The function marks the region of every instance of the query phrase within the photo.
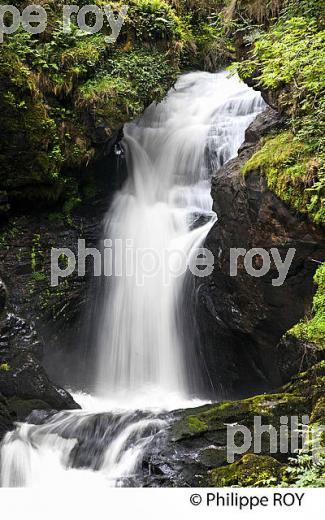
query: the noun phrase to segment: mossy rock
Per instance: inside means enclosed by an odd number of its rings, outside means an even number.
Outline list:
[[[210,485],[216,487],[270,487],[275,486],[282,481],[285,471],[285,467],[272,457],[268,456],[260,456],[252,454],[247,454],[237,462],[230,465],[209,471],[209,477]]]
[[[315,197],[315,191],[313,188],[319,182],[322,170],[320,160],[314,157],[307,146],[296,139],[293,133],[289,131],[285,131],[275,135],[268,136],[264,141],[261,148],[247,161],[242,170],[245,176],[253,172],[258,172],[265,176],[270,190],[295,211],[306,215],[309,219],[318,224],[325,224],[324,204],[324,200],[322,196]]]
[[[173,426],[172,436],[174,441],[203,436],[207,436],[219,444],[224,444],[226,424],[239,423],[249,427],[254,426],[254,416],[260,416],[266,420],[268,424],[277,424],[281,416],[293,414],[298,415],[303,415],[309,412],[311,407],[308,397],[293,395],[286,393],[281,393],[277,394],[262,395],[240,401],[228,401],[213,405],[195,414],[185,416]],[[209,435],[213,432],[213,436]]]
[[[282,389],[286,392],[293,394],[304,396],[308,397],[314,404],[320,398],[324,396],[325,390],[325,361],[322,361],[307,371],[299,374],[287,385]]]
[[[302,341],[309,342],[321,349],[325,350],[325,262],[319,268],[316,273],[314,280],[318,287],[318,288],[313,300],[313,318],[311,319],[306,318],[290,330],[289,333]]]
[[[325,425],[325,397],[321,397],[316,403],[316,405],[314,406],[311,418],[311,424],[318,424]]]

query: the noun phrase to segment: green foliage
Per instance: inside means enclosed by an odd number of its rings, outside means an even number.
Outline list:
[[[149,51],[141,49],[128,52],[115,52],[107,62],[107,67],[112,77],[124,79],[131,82],[136,91],[139,98],[144,105],[148,105],[153,96],[156,101],[160,101],[164,96],[166,92],[173,85],[177,78],[178,68],[171,63],[168,57],[158,51]]]
[[[264,141],[263,145],[243,167],[243,173],[247,174],[252,171],[258,171],[265,175],[270,189],[286,203],[299,212],[307,214],[310,219],[317,223],[325,223],[324,192],[325,184],[320,162],[311,155],[310,149],[294,136],[291,131],[286,131],[274,136],[269,137]]]
[[[256,32],[249,31],[250,40],[246,37],[245,41],[249,45],[245,59],[234,67],[244,79],[250,77],[260,89],[268,92],[279,107],[288,115],[293,137],[286,142],[285,136],[267,142],[261,151],[244,167],[247,171],[257,162],[267,176],[270,188],[286,202],[299,211],[306,213],[317,223],[325,222],[325,102],[325,66],[323,49],[325,44],[324,17],[324,4],[316,0],[309,2],[299,2],[294,0],[284,2],[278,21],[270,27],[259,27]],[[277,145],[283,148],[283,153],[276,150]],[[294,144],[294,149],[290,150],[290,143]],[[275,153],[274,161],[270,156]],[[303,145],[299,149],[298,141]]]
[[[94,79],[88,81],[80,88],[78,98],[78,107],[83,108],[95,108],[97,114],[106,120],[121,124],[125,123],[125,118],[132,119],[138,116],[150,102],[153,96],[158,102],[175,81],[177,72],[165,56],[157,51],[134,50],[127,52],[115,52],[107,62],[106,66],[108,71],[100,74]]]
[[[41,95],[36,77],[26,64],[27,56],[26,46],[27,39],[19,33],[1,45],[0,77],[5,81],[6,89],[0,100],[1,118],[1,125],[3,133],[0,150],[0,164],[1,170],[0,177],[1,185],[9,189],[33,182],[40,183],[54,179],[57,175],[62,163],[62,157],[54,120],[48,114],[47,107]],[[22,148],[19,156],[15,152],[15,142],[21,138]],[[10,175],[11,170],[19,161],[19,166],[15,171],[15,176]],[[20,53],[15,50],[18,45]]]
[[[290,334],[300,338],[304,341],[314,343],[322,348],[325,348],[325,262],[319,268],[315,276],[315,283],[319,286],[313,301],[313,317],[309,321],[307,318],[294,327],[290,332]]]
[[[304,16],[310,18],[314,18],[318,20],[320,25],[325,23],[325,9],[323,0],[287,0],[284,5],[280,18],[285,20],[294,17],[300,16]]]
[[[211,18],[210,23],[204,22],[197,26],[193,31],[191,40],[195,50],[193,57],[193,48],[189,47],[189,53],[191,54],[190,65],[194,65],[198,68],[203,68],[209,71],[214,72],[223,66],[229,63],[234,56],[234,49],[230,40],[226,35],[221,24],[218,23]]]
[[[178,2],[171,2],[175,7],[180,17],[182,28],[182,38],[181,57],[183,69],[203,69],[212,72],[214,72],[230,62],[235,56],[233,42],[229,32],[229,25],[225,20],[224,11],[227,1],[223,0],[202,0],[197,3],[192,0],[187,1],[183,0]]]
[[[325,459],[323,456],[317,464],[311,454],[301,452],[297,457],[290,460],[290,464],[286,469],[287,479],[290,483],[292,487],[305,488],[320,488],[325,487]],[[286,481],[286,488],[288,484]]]
[[[202,68],[206,53],[210,56],[208,61],[212,63],[215,46],[215,32],[203,16],[211,12],[214,1],[202,0],[195,5],[186,1],[140,0],[117,1],[112,4],[117,11],[123,3],[129,4],[129,12],[117,42],[114,46],[106,44],[105,36],[111,32],[107,25],[99,34],[91,35],[80,32],[73,19],[71,34],[62,32],[62,7],[65,2],[49,0],[44,5],[48,13],[48,25],[45,34],[34,36],[21,29],[16,33],[6,37],[0,48],[0,124],[3,137],[0,147],[0,187],[8,196],[10,204],[36,200],[43,207],[52,206],[52,211],[63,212],[68,217],[80,201],[79,179],[71,171],[89,163],[96,155],[96,128],[105,126],[108,137],[121,127],[124,123],[138,116],[151,102],[161,100],[175,81],[182,65],[182,56],[187,53],[189,57],[196,55],[190,66]],[[193,31],[198,23],[205,25],[194,37]],[[190,42],[196,38],[199,44],[194,53]],[[85,0],[79,0],[78,6],[86,5]],[[196,18],[197,8],[201,14]],[[100,0],[94,4],[103,5]]]
[[[258,85],[267,90],[276,90],[280,88],[283,92],[281,96],[281,104],[287,107],[292,115],[304,113],[315,109],[315,102],[325,93],[325,72],[323,50],[325,42],[325,31],[319,31],[317,21],[301,17],[291,19],[277,24],[268,32],[261,35],[254,43],[250,60],[239,64],[238,68],[240,73],[244,77],[251,74],[252,67],[260,72],[257,78]],[[249,70],[245,70],[247,65]]]
[[[7,372],[10,371],[10,365],[6,362],[1,364],[0,365],[0,370]]]
[[[180,22],[174,11],[168,3],[163,0],[131,0],[127,18],[128,30],[131,30],[133,38],[139,42],[146,41],[151,41],[156,42],[160,40],[166,40],[181,39],[182,33]]]

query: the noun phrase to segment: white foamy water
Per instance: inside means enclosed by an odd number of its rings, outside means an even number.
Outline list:
[[[142,485],[143,472],[142,463],[146,453],[158,445],[169,423],[169,415],[161,412],[202,405],[199,389],[205,376],[199,365],[197,345],[189,339],[192,324],[184,310],[184,295],[192,279],[186,274],[166,280],[164,269],[140,282],[137,272],[107,279],[100,297],[101,312],[98,318],[97,367],[95,395],[78,394],[75,398],[83,407],[82,411],[60,413],[37,421],[42,423],[36,425],[18,424],[16,431],[7,434],[1,446],[0,481],[1,486],[76,487]],[[189,260],[202,244],[218,217],[212,212],[210,177],[214,171],[235,156],[244,139],[245,130],[264,106],[261,96],[234,77],[229,79],[226,72],[212,74],[199,72],[182,76],[164,101],[158,105],[152,105],[138,121],[126,125],[124,143],[127,153],[129,177],[123,189],[117,193],[105,219],[104,239],[122,240],[122,244],[132,244],[132,250],[154,250],[159,258],[164,258],[167,252],[176,252]],[[117,264],[125,265],[126,249],[114,251]]]
[[[259,94],[250,89],[235,77],[229,79],[227,73],[212,74],[199,72],[183,76],[162,104],[151,106],[139,121],[126,125],[124,142],[128,152],[129,178],[122,191],[118,193],[106,217],[104,236],[113,240],[122,239],[124,244],[131,239],[134,250],[153,250],[160,259],[164,258],[167,251],[172,251],[189,260],[194,251],[202,245],[217,217],[212,211],[211,187],[210,182],[211,172],[233,157],[244,140],[244,132],[260,110],[263,103]],[[159,396],[165,402],[168,395],[184,400],[195,394],[198,373],[187,374],[185,359],[193,356],[193,366],[196,362],[195,353],[183,343],[184,331],[189,325],[184,320],[180,300],[188,276],[175,277],[166,285],[162,267],[158,272],[139,283],[138,271],[132,275],[107,279],[99,324],[99,349],[97,388],[99,395],[136,395],[148,388],[147,399],[158,398],[154,405],[159,404]],[[122,265],[125,260],[125,249],[117,252],[117,264]]]

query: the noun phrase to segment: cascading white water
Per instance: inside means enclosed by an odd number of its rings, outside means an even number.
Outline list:
[[[163,395],[189,397],[195,389],[195,381],[188,380],[184,362],[186,355],[191,355],[182,344],[182,328],[187,326],[183,321],[178,304],[186,276],[174,277],[166,284],[166,252],[187,258],[202,244],[216,217],[212,212],[210,185],[211,170],[219,167],[235,155],[244,138],[245,129],[262,108],[261,96],[234,77],[230,78],[226,72],[213,75],[208,73],[192,73],[181,77],[164,102],[150,107],[139,121],[126,125],[124,142],[128,152],[129,178],[123,190],[118,194],[106,217],[105,237],[114,241],[116,266],[124,266],[123,275],[107,279],[99,326],[99,349],[97,389],[101,395],[126,395],[144,393],[153,405],[159,403]],[[127,274],[126,246],[129,242],[135,252],[150,251],[161,260],[160,268],[152,275],[139,280],[139,266]],[[200,218],[205,224],[196,225]]]
[[[157,442],[168,423],[168,416],[158,412],[200,404],[192,399],[196,392],[196,376],[187,374],[186,361],[193,353],[184,340],[184,331],[188,326],[184,318],[182,296],[188,276],[171,277],[167,284],[163,268],[139,281],[137,264],[133,273],[128,258],[129,250],[155,252],[160,259],[166,258],[166,252],[175,252],[190,260],[195,249],[201,246],[217,217],[213,214],[210,187],[210,174],[235,155],[244,138],[245,130],[264,106],[261,96],[233,77],[229,79],[226,72],[211,74],[199,72],[182,76],[164,101],[158,105],[152,105],[138,121],[126,125],[124,143],[128,156],[129,178],[125,186],[116,196],[105,222],[105,238],[113,241],[114,269],[121,269],[117,276],[106,279],[101,315],[98,321],[98,343],[97,398],[77,396],[86,411],[61,413],[36,419],[37,424],[19,424],[15,432],[8,433],[1,446],[0,486],[47,486],[86,485],[127,485],[129,481],[138,485],[141,472],[141,462],[146,451]],[[190,360],[195,365],[195,357]]]
[[[146,448],[158,440],[160,434],[168,422],[152,412],[119,411],[113,413],[99,414],[88,412],[62,412],[48,419],[45,424],[36,425],[24,424],[19,425],[16,431],[7,434],[1,449],[1,462],[0,485],[4,487],[36,487],[53,488],[71,486],[84,486],[88,489],[92,485],[96,488],[100,485],[119,486],[126,485],[141,468],[142,458]]]

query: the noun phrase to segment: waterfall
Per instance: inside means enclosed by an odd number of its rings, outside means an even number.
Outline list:
[[[192,372],[189,379],[185,363],[197,365],[197,352],[181,342],[187,325],[179,307],[180,298],[188,275],[176,276],[166,283],[166,251],[178,258],[190,258],[193,251],[202,245],[217,216],[213,213],[210,191],[211,172],[235,155],[244,138],[245,129],[261,109],[262,103],[260,95],[247,87],[235,77],[229,79],[226,72],[213,75],[199,72],[182,76],[164,101],[158,105],[153,104],[138,121],[126,125],[124,143],[127,154],[129,178],[125,186],[117,195],[105,219],[105,238],[113,241],[116,265],[122,268],[119,276],[106,278],[99,320],[97,390],[102,395],[124,395],[127,400],[130,394],[146,394],[148,399],[160,402],[161,396],[181,396],[188,399],[195,391],[201,374]],[[127,243],[137,252],[149,251],[160,259],[160,268],[143,280],[139,279],[139,266],[127,274]]]
[[[96,326],[97,372],[94,397],[79,394],[75,399],[83,405],[83,411],[33,415],[27,424],[17,425],[16,431],[7,434],[1,446],[0,484],[4,486],[85,485],[141,485],[144,470],[142,464],[146,452],[158,444],[169,423],[169,415],[162,411],[198,405],[202,397],[199,390],[206,375],[200,362],[197,340],[192,329],[195,317],[186,312],[191,302],[187,301],[193,276],[179,270],[179,258],[189,263],[196,250],[204,244],[206,236],[218,218],[212,211],[210,178],[213,172],[234,156],[244,139],[245,130],[264,106],[260,95],[249,88],[236,77],[229,78],[226,72],[215,74],[197,72],[182,76],[163,102],[151,105],[140,119],[125,126],[123,144],[127,158],[129,177],[122,189],[118,192],[106,216],[104,226],[104,242],[113,260],[111,268],[113,276],[104,277],[97,307],[101,309]],[[137,251],[141,260],[142,276],[139,270]],[[158,261],[153,271],[153,259]]]

